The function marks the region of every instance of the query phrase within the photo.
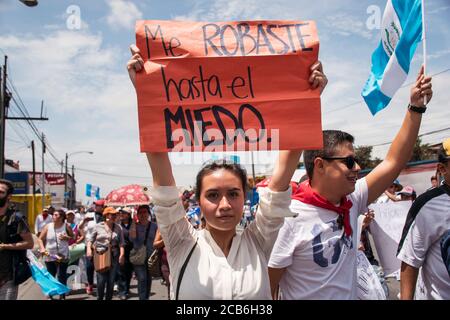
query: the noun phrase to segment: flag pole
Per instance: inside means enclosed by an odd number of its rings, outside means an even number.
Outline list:
[[[422,5],[421,3],[422,9],[422,40],[423,56],[424,76],[426,76],[427,64],[427,55],[426,36],[426,32],[425,13],[425,0],[422,0]],[[424,98],[424,102],[425,106],[427,105],[428,101],[426,95]]]

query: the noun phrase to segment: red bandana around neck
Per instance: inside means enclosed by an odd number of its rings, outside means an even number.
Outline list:
[[[353,205],[351,201],[344,196],[341,200],[340,205],[336,206],[313,190],[310,185],[308,179],[300,184],[296,192],[292,194],[292,199],[294,199],[302,202],[308,204],[335,212],[340,215],[343,219],[344,231],[345,235],[348,237],[352,234],[352,230],[350,222],[350,209]]]

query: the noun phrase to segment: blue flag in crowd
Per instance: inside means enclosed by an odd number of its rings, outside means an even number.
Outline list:
[[[71,289],[61,283],[49,273],[43,264],[39,262],[37,258],[32,252],[31,250],[27,250],[27,256],[30,261],[30,266],[33,280],[39,285],[44,295],[50,296],[67,294]]]
[[[421,0],[388,0],[386,6],[383,16],[381,27],[381,40],[377,48],[372,55],[372,66],[371,73],[362,91],[362,95],[372,114],[374,115],[387,106],[397,90],[401,87],[407,77],[412,59],[418,43],[421,39],[422,35],[422,11]]]
[[[100,199],[100,188],[91,184],[86,184],[86,196],[91,197],[97,197],[95,198]]]

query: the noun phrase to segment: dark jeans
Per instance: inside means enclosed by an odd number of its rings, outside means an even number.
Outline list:
[[[130,284],[132,277],[133,269],[133,265],[129,262],[125,262],[125,264],[119,268],[118,281],[119,296],[125,296],[129,294]]]
[[[136,274],[138,282],[138,290],[139,300],[148,300],[150,296],[151,285],[152,283],[152,277],[149,275],[148,270],[147,264],[140,266],[135,265],[134,270]]]
[[[114,283],[117,273],[119,269],[119,265],[118,256],[116,257],[112,257],[112,263],[111,268],[107,271],[101,273],[97,272],[97,300],[105,300],[112,300],[113,294]],[[105,293],[105,287],[106,289],[106,296]]]
[[[93,260],[92,258],[88,258],[87,256],[84,256],[85,265],[86,271],[87,280],[89,285],[93,285],[94,283],[94,274],[95,270]]]
[[[67,273],[68,263],[59,263],[55,262],[51,261],[53,262],[45,262],[48,272],[53,276],[58,279],[59,282],[65,285],[67,284]]]

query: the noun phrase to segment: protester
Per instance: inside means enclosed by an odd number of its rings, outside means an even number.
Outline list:
[[[163,283],[167,288],[168,298],[170,301],[170,269],[167,256],[167,252],[165,248],[165,245],[160,232],[161,231],[157,230],[153,244],[154,249],[160,251],[161,267],[161,271],[163,279]]]
[[[103,212],[104,221],[101,222],[95,225],[93,232],[87,236],[87,257],[92,260],[94,252],[102,253],[111,248],[111,266],[107,271],[101,272],[96,272],[97,276],[97,300],[112,300],[114,284],[119,267],[124,264],[124,238],[122,228],[120,225],[115,222],[118,213],[113,207],[106,207]]]
[[[37,237],[39,237],[42,230],[45,226],[53,221],[52,217],[49,213],[49,212],[48,208],[44,208],[41,214],[40,214],[36,217],[35,224],[35,233]]]
[[[133,243],[133,247],[136,251],[144,245],[146,249],[146,256],[143,265],[133,265],[133,269],[136,274],[138,282],[138,290],[139,300],[148,300],[150,296],[152,278],[148,272],[148,259],[153,252],[153,244],[158,226],[150,221],[150,209],[148,205],[140,205],[137,211],[138,222],[132,222],[129,234],[130,239]]]
[[[70,227],[74,235],[74,238],[70,240],[69,241],[69,246],[75,244],[77,240],[78,236],[78,227],[75,221],[75,212],[71,210],[68,210],[66,213],[66,221],[67,223]]]
[[[378,198],[392,183],[411,157],[420,126],[423,111],[425,111],[424,98],[429,102],[432,96],[431,78],[424,78],[422,67],[416,82],[411,91],[410,104],[407,111],[401,128],[392,143],[384,160],[363,179],[357,179],[360,168],[357,162],[353,145],[354,139],[350,134],[341,131],[331,130],[323,131],[323,150],[305,151],[304,161],[309,180],[302,183],[293,197],[290,209],[299,215],[294,218],[287,218],[279,233],[269,264],[269,271],[273,297],[277,298],[278,286],[281,292],[281,298],[289,300],[308,299],[356,299],[357,289],[357,250],[356,235],[358,215],[366,212],[367,206]]]
[[[406,186],[397,194],[401,197],[400,201],[414,201],[416,198],[416,193],[413,187],[411,186]]]
[[[82,231],[85,236],[86,248],[87,250],[87,239],[92,236],[93,231],[98,223],[102,222],[102,215],[105,205],[105,201],[101,199],[94,202],[94,212],[88,212],[78,228],[78,230]],[[86,288],[86,293],[90,295],[94,294],[93,293],[94,275],[94,266],[92,258],[86,255],[85,261],[87,281]]]
[[[74,234],[70,226],[66,222],[66,214],[61,208],[53,213],[53,222],[45,226],[39,237],[39,242],[40,252],[45,258],[46,268],[51,275],[57,278],[59,282],[65,285],[67,284],[67,271],[69,260],[69,241],[75,238]],[[60,299],[64,300],[66,295],[61,295]],[[50,300],[54,298],[49,295]]]
[[[118,278],[119,299],[124,300],[128,299],[130,290],[130,284],[132,277],[133,270],[133,266],[130,261],[130,253],[133,247],[133,244],[129,237],[129,232],[132,222],[131,213],[131,209],[127,207],[119,209],[120,217],[120,226],[122,227],[124,238],[124,264],[120,266]]]
[[[448,259],[444,259],[443,252],[441,245],[446,242],[445,237],[450,229],[450,137],[443,142],[438,154],[438,169],[444,180],[443,184],[419,196],[413,204],[408,214],[399,246],[397,257],[402,261],[401,268],[401,289],[400,296],[401,300],[420,299],[437,299],[450,300],[450,275],[448,271]],[[416,281],[420,272],[420,281]]]
[[[430,179],[431,184],[431,188],[428,190],[438,187],[439,183],[437,178],[434,174]]]
[[[8,180],[0,179],[0,300],[17,300],[18,292],[18,284],[15,278],[15,261],[26,249],[32,249],[34,244],[32,235],[24,218],[18,213],[9,208],[11,198],[14,191],[13,184]]]
[[[260,204],[254,221],[241,233],[236,234],[236,227],[242,216],[247,189],[247,176],[245,171],[239,164],[225,160],[212,162],[204,166],[197,175],[196,184],[196,197],[206,221],[206,229],[197,230],[185,219],[185,211],[172,172],[171,164],[167,153],[147,153],[153,177],[154,192],[152,193],[159,228],[167,250],[172,279],[171,299],[271,299],[270,288],[267,270],[267,262],[278,232],[284,221],[284,217],[293,215],[289,210],[290,180],[300,159],[301,151],[288,152],[281,151],[269,187],[260,189]],[[315,63],[311,68],[310,87],[322,91],[327,82],[320,63]],[[128,64],[129,75],[134,85],[136,73],[143,69],[143,61],[136,46],[132,46],[131,50],[133,55]]]
[[[397,179],[396,178],[393,182],[385,191],[376,201],[376,203],[381,203],[396,202],[401,200],[401,197],[397,195],[397,192],[401,191],[403,187]]]
[[[364,252],[364,253],[371,265],[375,265],[378,266],[379,264],[374,255],[373,252],[369,237],[370,227],[370,225],[374,219],[375,215],[373,210],[372,209],[368,209],[368,211],[364,214],[364,218],[362,223],[360,241],[358,249]]]

